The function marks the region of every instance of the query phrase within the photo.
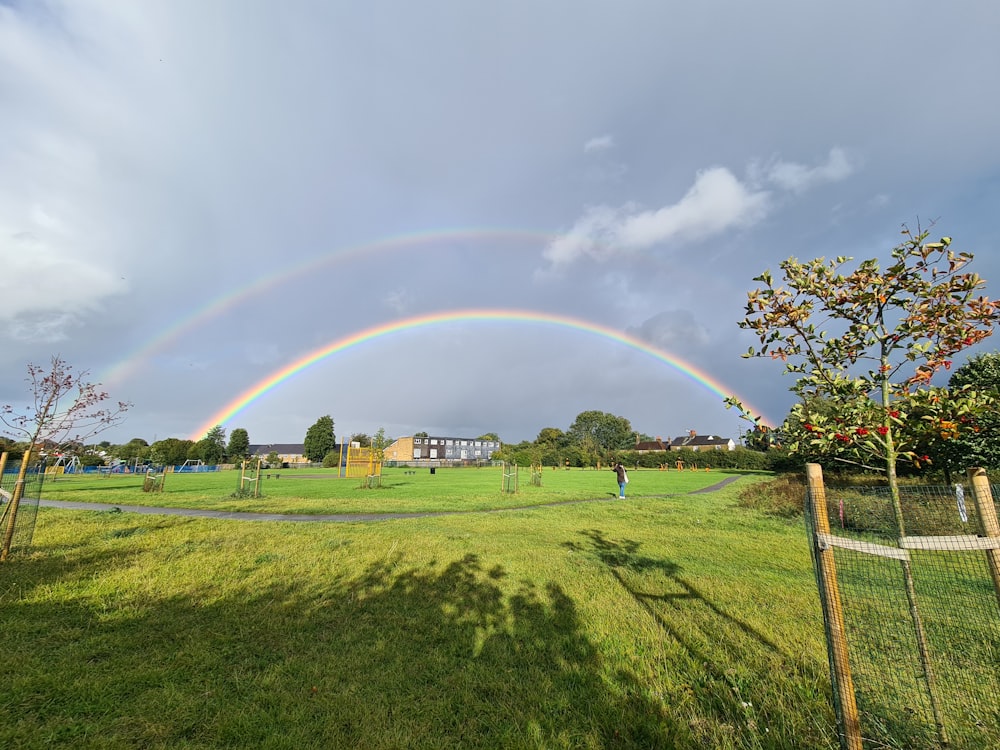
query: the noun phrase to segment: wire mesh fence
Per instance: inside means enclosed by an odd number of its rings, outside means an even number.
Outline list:
[[[889,488],[823,487],[815,512],[807,513],[826,625],[844,747],[899,748],[1000,748],[1000,537],[996,535],[996,504],[986,486],[980,488],[979,506],[969,498],[972,488],[962,483],[953,487],[900,487],[901,524],[896,520]],[[860,741],[852,745],[848,732],[851,716],[841,716],[845,690],[853,691]],[[840,609],[839,634],[836,614],[830,610],[836,604]]]
[[[45,477],[44,466],[40,463],[26,470],[24,482],[23,494],[17,505],[16,515],[13,519],[10,554],[27,551],[31,546],[38,513],[39,502]],[[18,467],[14,466],[12,471],[4,471],[0,476],[0,538],[3,538],[10,526],[13,507],[11,502],[18,474]]]

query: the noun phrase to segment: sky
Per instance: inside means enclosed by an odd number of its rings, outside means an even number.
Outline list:
[[[771,422],[780,422],[794,400],[780,363],[740,357],[756,340],[738,326],[753,278],[789,257],[887,258],[904,224],[953,237],[953,249],[973,253],[989,297],[1000,296],[1000,99],[995,94],[1000,64],[1000,5],[990,1],[846,0],[837,3],[635,0],[284,2],[218,0],[0,0],[0,404],[22,405],[29,396],[26,366],[60,356],[116,400],[131,402],[127,420],[101,436],[112,442],[200,437],[212,424],[247,429],[251,443],[299,442],[319,416],[333,416],[336,434],[477,436],[492,431],[507,443],[534,439],[545,426],[566,429],[583,410],[626,416],[636,431],[663,438],[696,431],[737,438],[747,427],[719,394],[735,394]],[[991,338],[969,354],[998,348]]]

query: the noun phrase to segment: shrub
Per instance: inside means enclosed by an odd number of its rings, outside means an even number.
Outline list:
[[[806,492],[806,486],[802,476],[789,474],[780,476],[772,480],[750,484],[743,488],[738,495],[738,503],[740,507],[749,508],[780,517],[794,517],[803,514]]]

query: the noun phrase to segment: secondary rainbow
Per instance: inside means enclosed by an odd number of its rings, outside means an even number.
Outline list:
[[[455,311],[438,312],[401,319],[366,329],[335,340],[308,353],[271,374],[248,389],[222,408],[190,435],[190,439],[199,440],[215,425],[224,425],[251,404],[302,371],[326,358],[360,344],[389,335],[426,327],[457,322],[485,322],[489,321],[509,323],[544,324],[572,329],[600,336],[644,353],[667,364],[697,384],[721,398],[737,394],[712,376],[674,355],[614,329],[581,319],[563,315],[524,310],[490,309],[464,309]],[[741,397],[742,404],[758,415],[765,414]],[[775,424],[764,415],[764,423]]]
[[[103,372],[99,380],[106,385],[117,385],[136,374],[145,362],[183,336],[191,333],[209,321],[256,297],[264,294],[296,279],[315,274],[319,270],[356,258],[376,256],[383,253],[404,251],[425,245],[438,246],[443,249],[461,242],[510,242],[523,244],[527,248],[542,248],[556,236],[549,231],[491,228],[454,228],[407,233],[340,248],[306,260],[277,272],[269,271],[244,286],[230,290],[201,306],[188,311],[186,315],[176,320]]]

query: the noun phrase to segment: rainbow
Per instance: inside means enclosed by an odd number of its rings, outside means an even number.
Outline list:
[[[524,310],[488,309],[464,309],[452,311],[432,313],[396,320],[354,333],[317,348],[271,374],[248,389],[222,408],[191,434],[190,440],[199,440],[216,425],[224,425],[251,404],[302,371],[326,358],[361,344],[389,335],[426,327],[456,322],[476,322],[489,321],[511,323],[547,324],[594,334],[639,351],[667,364],[700,386],[722,398],[736,394],[710,374],[699,370],[689,363],[667,352],[619,331],[582,319],[556,314]],[[766,423],[776,424],[741,397],[743,404]]]
[[[338,249],[287,268],[280,273],[268,273],[241,287],[232,290],[191,311],[129,353],[101,374],[99,381],[108,386],[118,385],[138,372],[146,361],[178,339],[196,329],[209,320],[224,313],[257,296],[263,294],[297,278],[311,276],[322,268],[355,258],[384,252],[397,251],[430,243],[452,243],[488,240],[523,243],[531,247],[547,245],[556,235],[548,231],[476,228],[457,228],[401,234]]]

